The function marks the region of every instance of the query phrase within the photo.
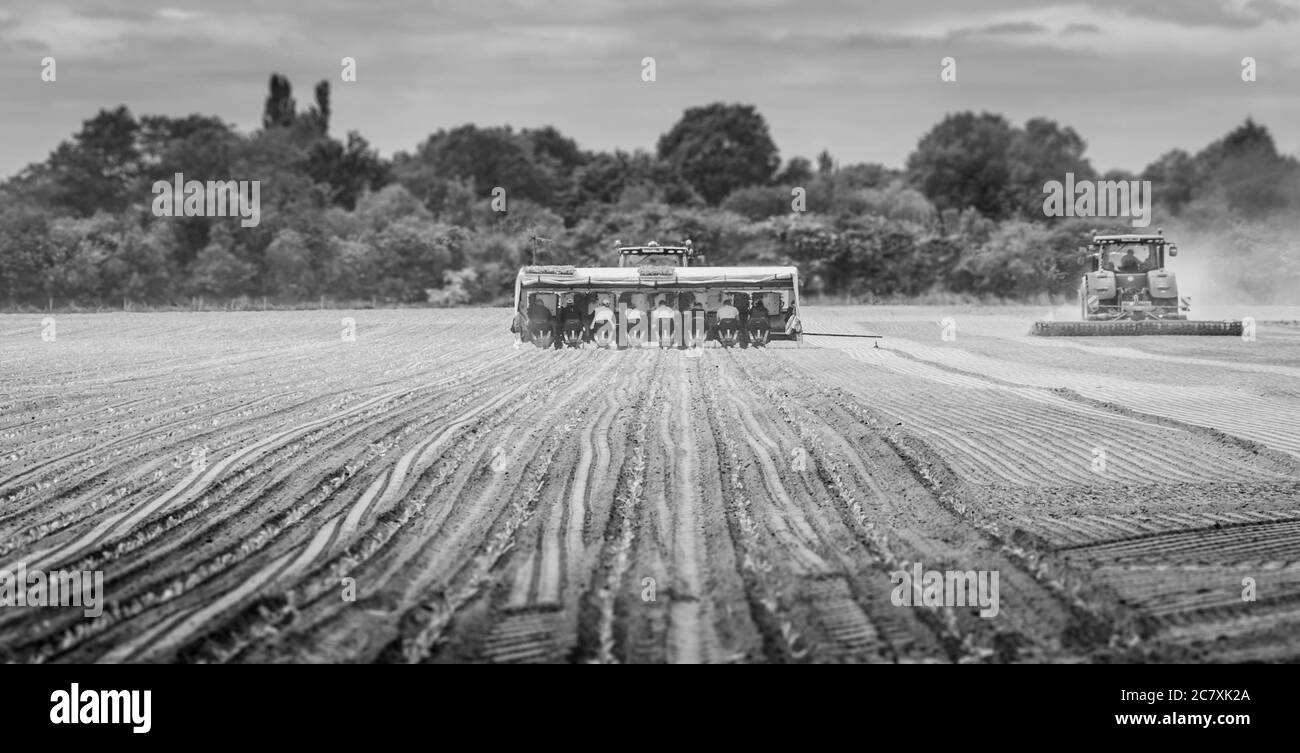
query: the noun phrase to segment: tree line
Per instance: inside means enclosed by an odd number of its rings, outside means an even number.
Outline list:
[[[650,151],[588,151],[553,127],[465,126],[438,130],[412,150],[384,160],[357,131],[341,139],[330,135],[330,88],[325,81],[315,87],[312,105],[300,110],[288,79],[273,75],[260,129],[246,134],[212,115],[135,117],[125,106],[100,111],[47,157],[0,183],[0,292],[8,306],[118,306],[123,301],[178,306],[197,296],[223,301],[374,301],[381,304],[470,305],[508,302],[518,267],[530,263],[613,264],[613,242],[692,241],[716,264],[796,264],[804,272],[805,294],[876,300],[940,293],[1022,301],[1072,292],[1081,266],[1076,249],[1093,229],[1134,232],[1128,225],[1043,216],[1043,183],[1073,172],[1078,180],[1152,180],[1156,223],[1225,239],[1206,255],[1231,255],[1236,283],[1252,289],[1263,302],[1294,298],[1300,265],[1293,232],[1300,212],[1300,162],[1278,151],[1268,130],[1250,119],[1195,154],[1172,149],[1138,173],[1096,171],[1077,131],[1042,117],[1017,125],[994,113],[954,112],[923,134],[901,170],[874,164],[841,164],[829,153],[783,160],[762,115],[751,105],[716,103],[688,109]],[[155,217],[150,186],[177,173],[189,180],[260,180],[261,221],[241,228],[238,217]]]

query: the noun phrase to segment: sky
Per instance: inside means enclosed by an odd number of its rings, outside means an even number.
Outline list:
[[[766,117],[783,159],[829,150],[838,163],[873,162],[900,168],[923,134],[948,113],[966,110],[999,112],[1017,124],[1041,115],[1075,128],[1085,140],[1095,168],[1138,170],[1172,147],[1196,151],[1250,117],[1269,128],[1282,151],[1300,155],[1300,0],[1096,0],[1055,4],[1050,0],[931,0],[888,3],[850,0],[649,0],[642,2],[468,0],[283,0],[40,2],[0,2],[0,176],[42,159],[99,109],[124,104],[135,114],[215,114],[246,132],[258,128],[271,72],[289,76],[300,109],[307,109],[317,80],[331,81],[334,136],[356,129],[386,156],[416,148],[432,131],[468,123],[525,127],[553,125],[588,149],[650,149],[688,107],[719,101],[752,104]],[[341,58],[356,59],[356,82],[341,82]],[[957,81],[941,82],[941,59],[955,58]],[[1242,57],[1257,61],[1257,82],[1242,82]],[[42,58],[55,57],[57,81],[41,81]],[[656,81],[642,81],[642,60],[654,57]]]

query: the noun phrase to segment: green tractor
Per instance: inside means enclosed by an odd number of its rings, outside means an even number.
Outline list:
[[[1082,249],[1088,266],[1078,288],[1080,322],[1035,322],[1033,333],[1039,335],[1142,335],[1146,334],[1241,335],[1240,321],[1188,321],[1186,314],[1190,308],[1189,300],[1179,297],[1176,274],[1166,268],[1166,257],[1177,257],[1178,248],[1159,232],[1152,234],[1093,235],[1090,245]]]

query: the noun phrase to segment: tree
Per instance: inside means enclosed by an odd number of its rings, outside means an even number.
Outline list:
[[[834,170],[834,162],[832,157],[828,150],[824,150],[817,155],[817,167],[819,175],[830,175]]]
[[[479,198],[488,198],[496,188],[505,188],[507,200],[525,198],[550,206],[561,204],[561,181],[534,159],[530,142],[509,127],[482,128],[468,124],[448,131],[440,130],[429,137],[413,155],[401,155],[395,160],[394,173],[396,178],[429,204],[427,191],[439,181],[462,180],[470,183]]]
[[[463,231],[412,217],[406,217],[389,224],[373,236],[381,272],[378,293],[386,299],[404,302],[417,302],[427,300],[427,290],[441,287],[444,281],[444,272],[454,267],[464,239]]]
[[[184,174],[186,179],[207,180],[225,180],[231,176],[231,160],[244,146],[244,139],[228,124],[218,118],[194,114],[178,118],[148,115],[142,117],[140,121],[139,143],[145,188],[150,187],[155,180],[171,181],[176,172]]]
[[[308,150],[305,169],[315,182],[329,184],[331,203],[351,210],[355,205],[357,198],[366,190],[380,190],[390,179],[389,168],[358,132],[350,131],[346,146],[333,139],[320,139]]]
[[[1202,195],[1213,196],[1238,215],[1257,218],[1288,206],[1295,207],[1300,201],[1300,164],[1293,158],[1279,155],[1271,135],[1266,128],[1248,118],[1245,123],[1197,154],[1195,161]]]
[[[190,270],[191,280],[190,289],[196,294],[228,297],[247,293],[257,271],[254,266],[240,259],[230,249],[214,243],[204,248],[198,255]]]
[[[141,127],[126,107],[120,106],[113,110],[102,110],[94,117],[83,122],[81,130],[73,136],[72,142],[62,142],[47,162],[53,189],[50,199],[55,206],[78,216],[87,217],[99,210],[119,213],[133,201],[131,189],[140,174],[142,157],[136,142]]]
[[[328,133],[329,120],[331,112],[330,105],[330,86],[328,81],[322,79],[315,88],[315,104],[309,111],[308,116],[322,136]]]
[[[269,85],[270,91],[264,106],[263,125],[266,129],[291,126],[296,118],[296,103],[292,96],[291,85],[287,78],[279,74],[272,74]]]
[[[1043,218],[1043,185],[1050,180],[1066,181],[1066,173],[1073,173],[1076,181],[1091,180],[1096,176],[1090,163],[1083,155],[1086,148],[1085,142],[1072,128],[1064,127],[1046,118],[1035,118],[1026,122],[1024,128],[1015,130],[1008,149],[1009,175],[1012,208],[1027,219]]]
[[[912,181],[939,210],[972,207],[989,217],[999,219],[1007,217],[1013,204],[1009,190],[1011,175],[1008,153],[1014,130],[1002,116],[989,113],[962,112],[948,116],[925,135],[907,161],[907,168]]]
[[[746,186],[768,184],[780,164],[777,148],[770,135],[766,121],[753,106],[715,103],[686,110],[682,117],[658,142],[658,156],[672,165],[710,205],[716,206],[735,189]]]
[[[42,272],[51,253],[50,222],[43,210],[5,204],[0,206],[0,284],[10,305],[21,302],[37,302],[39,298]]]
[[[1181,212],[1184,206],[1192,200],[1197,186],[1196,164],[1188,153],[1180,149],[1176,149],[1167,152],[1145,168],[1139,178],[1151,181],[1153,197],[1170,213],[1177,214]]]
[[[565,212],[567,221],[573,224],[594,204],[601,203],[610,204],[631,201],[635,198],[643,203],[662,203],[672,205],[689,205],[699,203],[699,198],[694,191],[670,164],[642,151],[632,152],[597,153],[573,174],[569,208]]]
[[[805,186],[812,181],[813,175],[812,163],[804,157],[794,157],[787,163],[785,167],[776,178],[775,182],[784,186]]]
[[[518,137],[528,148],[535,162],[559,183],[567,182],[575,170],[587,162],[591,156],[581,150],[574,139],[565,136],[553,126],[547,126],[537,129],[523,129]]]
[[[751,220],[761,220],[768,217],[789,214],[792,210],[792,196],[791,189],[783,186],[749,186],[736,189],[721,204],[722,209],[740,214]]]
[[[279,233],[265,251],[268,284],[272,293],[289,296],[296,301],[312,297],[317,294],[318,288],[311,251],[306,236],[296,231],[287,228]]]

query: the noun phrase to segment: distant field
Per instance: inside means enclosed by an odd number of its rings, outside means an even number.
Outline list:
[[[102,570],[108,602],[101,616],[87,619],[79,608],[0,607],[0,659],[23,661],[759,662],[1293,660],[1300,657],[1300,332],[1300,308],[1204,310],[1197,318],[1257,318],[1257,338],[1031,338],[1026,333],[1046,307],[808,307],[807,331],[884,335],[883,340],[812,336],[760,350],[634,351],[514,349],[506,309],[59,314],[52,333],[41,315],[0,315],[0,569]],[[913,565],[1000,573],[1000,609],[991,619],[968,607],[900,607],[891,602],[891,573]],[[355,340],[344,340],[343,317],[355,319]],[[1245,578],[1254,584],[1255,600],[1243,601]]]

